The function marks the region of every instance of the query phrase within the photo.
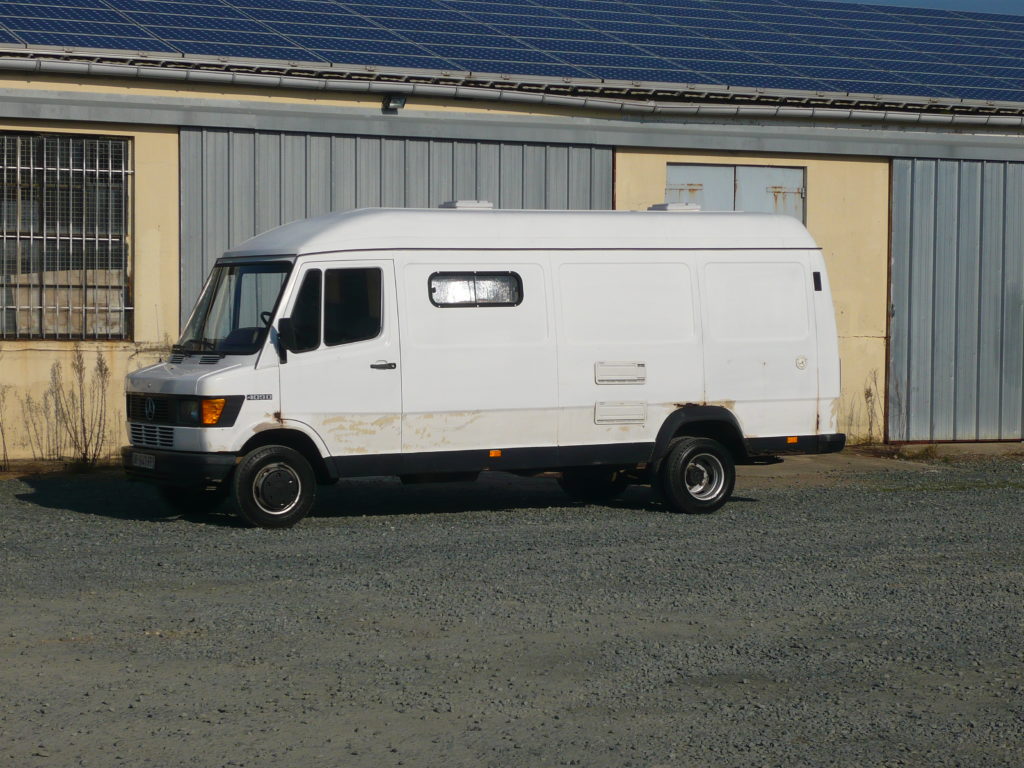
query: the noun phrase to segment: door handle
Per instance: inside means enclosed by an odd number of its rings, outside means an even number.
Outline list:
[[[393,362],[387,362],[383,360],[370,364],[371,369],[382,370],[393,370],[397,368],[397,363]]]

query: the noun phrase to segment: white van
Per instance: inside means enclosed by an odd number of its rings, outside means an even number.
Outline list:
[[[129,475],[158,483],[169,500],[192,508],[231,495],[242,519],[261,527],[292,526],[313,508],[317,486],[346,477],[392,475],[409,482],[474,478],[482,470],[555,475],[571,498],[594,502],[610,500],[631,483],[654,485],[676,512],[711,512],[726,502],[734,487],[734,464],[780,454],[839,451],[846,437],[836,432],[839,365],[832,301],[821,252],[802,225],[790,217],[739,213],[491,210],[460,205],[451,210],[365,209],[293,222],[246,241],[217,260],[179,342],[165,361],[127,376],[128,445],[122,459]]]

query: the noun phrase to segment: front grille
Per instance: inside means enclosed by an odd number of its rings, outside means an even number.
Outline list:
[[[126,403],[127,418],[131,421],[144,421],[150,423],[171,423],[172,403],[171,398],[165,395],[151,395],[135,393],[128,393]],[[152,401],[151,412],[147,413],[147,401]]]
[[[158,448],[172,448],[174,443],[174,427],[160,426],[148,424],[129,423],[131,445]]]

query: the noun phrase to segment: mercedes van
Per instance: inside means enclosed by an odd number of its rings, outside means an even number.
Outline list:
[[[822,252],[799,221],[786,216],[663,209],[640,212],[491,210],[485,203],[459,203],[447,209],[363,209],[292,222],[239,244],[216,261],[178,343],[163,361],[130,374],[126,382],[128,438],[122,461],[129,476],[157,483],[168,500],[192,509],[231,497],[238,514],[252,526],[290,527],[313,509],[318,486],[354,476],[398,476],[406,482],[469,479],[486,470],[555,477],[573,500],[607,502],[631,484],[652,485],[675,512],[702,513],[719,509],[733,492],[736,464],[784,454],[840,451],[846,438],[838,433],[839,361],[832,301]]]

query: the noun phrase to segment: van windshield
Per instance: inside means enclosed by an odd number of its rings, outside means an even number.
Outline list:
[[[225,355],[255,353],[263,343],[283,286],[291,269],[289,262],[266,262],[257,264],[216,264],[180,339],[173,351],[186,354],[209,353]]]

